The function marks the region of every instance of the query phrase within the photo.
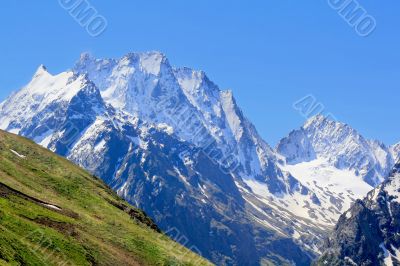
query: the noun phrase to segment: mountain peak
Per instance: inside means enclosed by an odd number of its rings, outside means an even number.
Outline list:
[[[42,64],[41,64],[37,69],[34,75],[34,77],[36,77],[41,76],[45,74],[49,74],[49,72],[48,72],[46,67]]]
[[[232,99],[233,97],[233,91],[231,90],[223,90],[225,91],[221,91],[221,95],[222,95],[227,98]]]
[[[159,51],[153,50],[153,51],[135,52],[130,52],[125,55],[125,57],[147,57],[162,58],[166,58],[166,55],[163,53]]]
[[[137,62],[143,71],[156,76],[160,74],[161,69],[162,65],[168,65],[169,67],[169,63],[167,57],[162,53],[158,51],[151,51],[149,52],[140,52],[130,53],[125,56],[121,59],[121,61],[125,61],[126,60],[129,62]]]
[[[204,71],[200,70],[195,70],[189,67],[177,67],[179,68],[174,68],[174,72],[178,75],[193,76],[195,76],[199,78],[204,79],[206,75]]]
[[[110,70],[111,72],[114,67],[118,66],[119,69],[123,69],[129,72],[132,72],[126,69],[134,66],[134,68],[142,71],[145,73],[157,76],[160,74],[163,65],[170,67],[167,57],[162,53],[158,51],[152,51],[148,52],[132,52],[125,55],[120,58],[116,59],[100,58],[96,58],[89,53],[85,52],[81,54],[80,58],[73,69],[74,69],[74,72],[81,73],[104,71]],[[91,77],[95,79],[97,78]]]
[[[336,122],[328,117],[324,117],[326,116],[320,114],[315,116],[314,116],[307,120],[304,125],[303,128],[308,128],[314,125],[314,126],[323,124],[325,122]]]
[[[92,54],[88,52],[85,52],[81,53],[79,60],[80,63],[85,63],[87,62],[96,59],[91,55]]]
[[[180,68],[174,68],[174,74],[184,91],[193,94],[214,95],[219,95],[220,90],[218,86],[208,79],[205,72],[200,70],[196,70],[186,67]]]
[[[303,125],[302,129],[308,132],[308,135],[312,135],[317,140],[321,141],[321,138],[328,141],[332,141],[337,144],[339,144],[346,139],[351,138],[357,142],[367,142],[356,129],[347,124],[322,115],[318,115],[311,118]],[[329,146],[331,146],[328,142]]]
[[[333,120],[329,117],[318,115],[308,120],[301,129],[297,130],[279,143],[277,151],[286,158],[287,163],[297,164],[301,162],[307,162],[313,159],[322,159],[328,162],[332,166],[338,169],[355,171],[357,176],[361,176],[363,180],[372,186],[376,186],[386,178],[392,168],[394,159],[392,155],[396,154],[394,147],[390,149],[380,142],[369,140],[362,136],[358,131],[347,124]]]

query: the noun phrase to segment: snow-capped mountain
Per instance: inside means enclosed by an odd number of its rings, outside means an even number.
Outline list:
[[[400,265],[400,169],[400,165],[397,164],[390,176],[389,179],[370,192],[364,200],[359,200],[345,213],[340,218],[333,233],[326,241],[324,254],[319,260],[318,265]]]
[[[388,147],[381,143],[366,139],[350,126],[321,116],[316,116],[307,121],[303,127],[290,133],[288,137],[281,140],[276,149],[282,157],[282,169],[290,173],[303,184],[310,188],[318,197],[327,217],[334,221],[358,199],[362,198],[371,190],[386,179],[392,168],[396,159],[394,155],[395,147]]]
[[[132,53],[118,60],[110,59],[96,59],[86,54],[82,55],[74,70],[77,74],[87,74],[100,90],[105,101],[116,108],[132,115],[140,117],[142,120],[156,124],[164,124],[170,127],[178,138],[200,147],[207,147],[213,145],[215,150],[213,156],[219,163],[224,164],[231,168],[241,167],[241,171],[250,178],[257,177],[262,178],[270,162],[275,159],[273,151],[260,137],[252,125],[243,115],[237,106],[231,92],[227,91],[222,91],[208,79],[205,73],[187,68],[172,68],[164,54],[157,52],[148,53]]]
[[[300,265],[307,265],[314,253],[315,240],[310,237],[300,241],[300,236],[312,233],[322,239],[324,235],[321,229],[313,226],[306,218],[296,219],[282,204],[284,196],[296,195],[311,202],[315,195],[291,176],[281,171],[277,166],[275,153],[259,136],[253,125],[246,119],[237,105],[231,92],[221,90],[207,78],[204,73],[185,68],[177,69],[171,67],[164,55],[157,53],[135,53],[116,60],[111,59],[103,60],[83,55],[72,71],[52,75],[41,65],[31,82],[0,105],[0,122],[1,128],[30,138],[91,171],[106,181],[112,188],[129,201],[145,210],[165,231],[175,228],[189,240],[186,244],[218,264],[225,265],[258,265],[263,260],[279,263],[293,261]],[[262,197],[253,193],[256,188]]]
[[[57,150],[60,155],[68,155],[70,147],[66,146],[77,140],[80,136],[73,131],[83,130],[97,119],[106,119],[108,116],[108,110],[99,92],[93,83],[88,80],[84,75],[77,75],[72,72],[65,72],[54,76],[48,73],[44,66],[40,66],[29,84],[0,105],[1,114],[0,127],[14,133],[20,134],[31,138],[38,143],[53,150]]]
[[[264,263],[308,265],[315,255],[320,253],[320,246],[327,232],[332,228],[340,214],[358,198],[362,198],[383,177],[392,157],[399,149],[395,147],[388,149],[384,145],[366,140],[348,126],[318,117],[309,121],[301,130],[295,131],[280,143],[276,152],[260,137],[255,128],[239,108],[231,91],[222,91],[203,72],[185,68],[173,68],[163,54],[156,52],[129,54],[119,59],[97,59],[84,53],[73,69],[53,76],[41,65],[29,84],[0,104],[0,128],[28,137],[96,174],[128,201],[145,210],[164,231],[175,229],[189,241],[183,243],[219,265],[257,265]],[[391,156],[385,157],[387,151]]]
[[[82,56],[73,70],[77,73],[87,75],[98,87],[107,102],[118,109],[156,125],[166,125],[181,140],[191,143],[198,148],[202,149],[211,160],[227,169],[234,176],[236,184],[247,204],[256,217],[252,219],[288,238],[294,238],[314,252],[318,251],[315,242],[321,239],[325,227],[333,225],[336,220],[326,216],[324,207],[322,207],[316,194],[290,175],[282,171],[277,163],[277,156],[271,147],[260,137],[255,128],[242,113],[230,91],[221,91],[203,72],[185,68],[172,68],[166,57],[158,52],[129,54],[121,59],[96,59],[86,54]],[[335,212],[336,217],[340,214]]]
[[[370,185],[374,187],[384,181],[394,164],[394,160],[391,153],[391,149],[383,144],[376,141],[367,140],[354,129],[348,125],[328,119],[322,116],[316,116],[308,121],[301,129],[294,131],[286,138],[279,143],[277,150],[280,154],[286,158],[286,164],[291,165],[312,161],[316,159],[323,159],[336,168],[341,170],[345,169],[355,171],[357,175]]]

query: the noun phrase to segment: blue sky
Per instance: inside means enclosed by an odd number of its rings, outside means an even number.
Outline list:
[[[2,59],[0,81],[0,100],[28,82],[39,64],[44,63],[51,73],[56,73],[71,68],[81,52],[88,51],[98,57],[119,57],[131,51],[159,50],[165,53],[173,65],[205,70],[209,77],[223,89],[232,89],[245,114],[252,120],[264,138],[272,145],[304,122],[304,117],[291,106],[296,100],[310,94],[331,113],[340,120],[350,124],[367,137],[381,140],[388,144],[400,141],[400,125],[398,117],[400,113],[400,15],[400,2],[396,0],[378,1],[358,0],[367,12],[377,20],[376,30],[369,37],[361,37],[328,5],[328,0],[312,1],[279,0],[271,1],[217,1],[213,0],[193,1],[182,0],[166,1],[99,1],[93,0],[89,1],[108,22],[107,30],[99,37],[92,37],[60,6],[59,1],[50,0],[36,1],[21,0],[17,1],[3,1],[0,11],[0,48]]]

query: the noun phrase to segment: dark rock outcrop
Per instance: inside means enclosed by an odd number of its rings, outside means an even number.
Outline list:
[[[400,246],[400,164],[397,164],[391,174],[389,179],[374,190],[370,192],[364,200],[359,200],[353,205],[351,209],[342,215],[334,231],[325,243],[325,252],[316,264],[319,265],[362,265],[366,266],[385,265],[400,265],[400,254],[399,250]]]

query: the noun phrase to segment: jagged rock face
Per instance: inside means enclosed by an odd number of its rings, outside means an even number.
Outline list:
[[[236,103],[231,92],[220,91],[202,72],[185,69],[172,69],[164,56],[158,53],[129,54],[118,60],[99,60],[83,56],[73,71],[51,76],[44,67],[40,67],[29,84],[0,105],[0,128],[28,137],[96,174],[128,201],[145,210],[163,230],[177,229],[188,241],[185,245],[191,247],[219,265],[259,265],[261,261],[282,264],[294,262],[299,265],[308,265],[316,250],[316,242],[324,237],[323,228],[315,226],[304,217],[296,218],[286,208],[283,197],[298,197],[313,204],[318,202],[312,192],[278,167],[275,153],[259,136],[253,125],[246,119]],[[228,156],[232,156],[236,161],[235,168],[222,162]],[[200,138],[194,133],[201,131]],[[317,236],[317,240],[307,235]]]
[[[236,163],[231,167],[250,177],[258,176],[261,178],[271,167],[271,161],[275,161],[275,156],[272,150],[259,136],[255,129],[238,108],[231,92],[227,91],[220,91],[218,87],[208,79],[205,73],[186,68],[178,69],[171,67],[166,57],[158,52],[130,54],[118,60],[104,59],[95,59],[87,55],[82,56],[74,69],[76,73],[87,74],[100,90],[106,102],[132,115],[138,116],[144,121],[156,124],[165,124],[173,128],[175,135],[184,140],[199,146],[203,146],[205,141],[214,142],[215,148],[221,153],[219,161],[232,157]]]
[[[398,163],[393,171],[389,179],[368,194],[364,200],[359,200],[345,213],[340,218],[335,230],[325,243],[325,252],[318,262],[318,265],[400,265],[400,166]]]
[[[395,145],[393,145],[391,149],[393,158],[395,158],[395,161],[399,161],[400,159],[400,143],[399,143]]]
[[[187,247],[193,246],[218,265],[258,265],[264,263],[308,265],[312,257],[320,253],[320,245],[343,211],[359,197],[363,197],[372,187],[363,180],[380,180],[390,159],[385,157],[387,149],[381,144],[365,140],[348,126],[318,117],[309,121],[301,130],[295,131],[280,143],[276,152],[260,137],[255,128],[242,112],[230,91],[221,91],[203,72],[185,68],[173,68],[163,54],[157,52],[129,54],[119,59],[96,59],[84,53],[72,71],[52,76],[42,65],[29,84],[0,105],[0,128],[28,137],[96,174],[128,201],[143,209],[166,231],[175,228],[188,240]],[[397,150],[393,146],[391,155]]]
[[[287,138],[281,140],[277,147],[277,152],[284,157],[287,164],[293,165],[304,162],[308,162],[316,159],[317,156],[310,140],[307,135],[307,132],[302,128],[296,131],[292,131]]]

